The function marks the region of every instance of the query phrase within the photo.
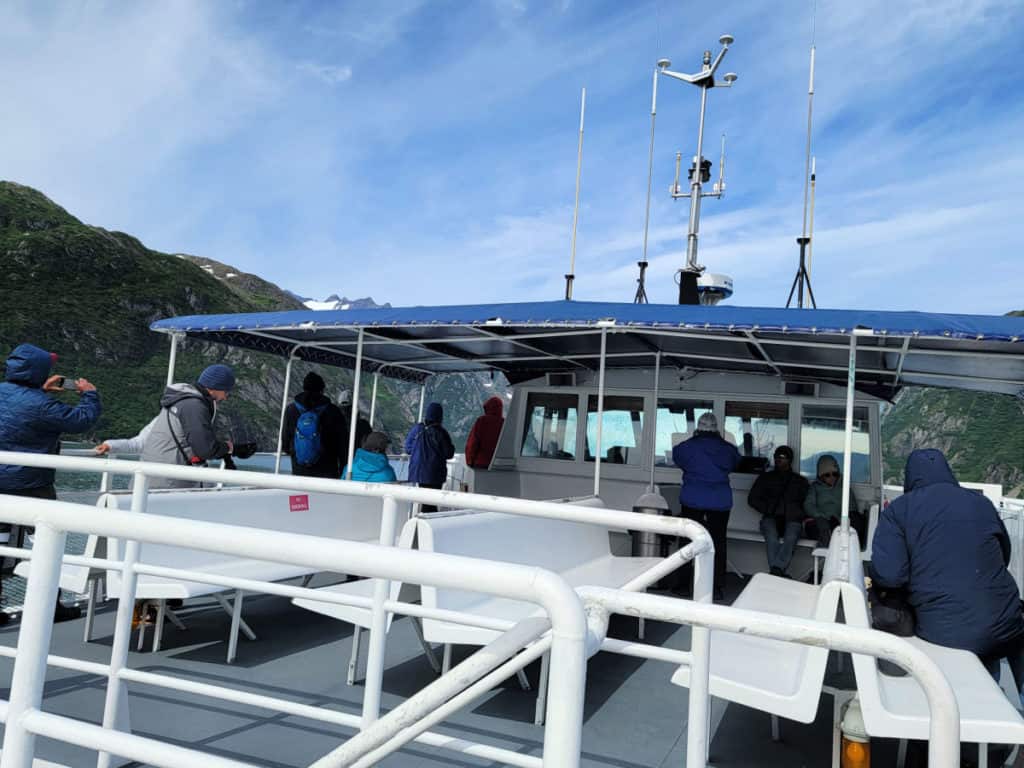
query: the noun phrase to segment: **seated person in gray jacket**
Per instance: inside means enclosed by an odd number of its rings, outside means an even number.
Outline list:
[[[817,464],[817,478],[810,486],[802,508],[806,516],[803,522],[804,534],[807,538],[817,539],[819,547],[828,548],[832,531],[840,525],[842,513],[842,478],[838,462],[834,456],[826,454],[819,457]],[[856,498],[851,487],[849,494],[849,513],[851,526],[857,531],[861,547],[866,546],[866,533],[867,523],[864,515],[858,510]]]

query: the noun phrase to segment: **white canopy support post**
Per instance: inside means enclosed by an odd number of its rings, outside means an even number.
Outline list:
[[[171,346],[169,358],[166,386],[171,386],[174,382],[177,352],[178,345],[182,335],[178,333],[173,333],[171,336]]]
[[[360,328],[358,334],[356,352],[352,400],[352,414],[350,419],[346,471],[344,479],[351,479],[355,447],[355,441],[359,410],[359,398],[361,379],[362,357],[363,349],[364,329]]]
[[[597,421],[594,457],[595,464],[594,471],[594,488],[593,492],[595,496],[600,496],[600,481],[603,450],[602,444],[603,432],[603,417],[605,374],[607,329],[601,328],[598,386]]]
[[[375,372],[373,378],[373,382],[371,400],[369,417],[369,421],[372,427],[374,428],[379,378],[379,373]]]
[[[843,467],[842,478],[842,498],[841,517],[842,533],[845,541],[849,530],[849,499],[852,470],[852,448],[856,371],[856,362],[857,339],[859,335],[870,335],[871,331],[867,329],[852,329],[850,341],[847,388]]]
[[[274,474],[280,474],[280,469],[283,444],[283,436],[286,412],[290,397],[290,385],[292,368],[298,346],[289,355],[287,360],[283,390],[281,411],[279,421],[279,428],[275,460]]]
[[[427,386],[425,381],[421,386],[420,391],[419,406],[418,410],[417,423],[423,422],[426,391]]]
[[[655,472],[657,440],[658,400],[659,395],[660,375],[660,369],[661,351],[655,353],[655,363],[653,392],[654,408],[653,423],[651,431],[652,436],[651,449],[651,460],[650,473],[649,492],[653,493],[655,488]]]

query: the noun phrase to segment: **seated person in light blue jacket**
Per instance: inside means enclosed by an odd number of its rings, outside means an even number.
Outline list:
[[[389,462],[386,451],[389,441],[388,437],[384,433],[378,432],[372,432],[365,439],[361,448],[357,449],[354,456],[351,479],[347,477],[347,467],[342,472],[342,478],[354,481],[387,483],[396,481],[396,475]]]

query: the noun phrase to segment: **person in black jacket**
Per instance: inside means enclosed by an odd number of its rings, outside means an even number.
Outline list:
[[[960,487],[942,452],[935,449],[914,450],[907,459],[903,494],[881,512],[872,547],[872,574],[875,585],[892,588],[905,588],[916,617],[916,635],[932,643],[974,652],[997,681],[1001,659],[1007,658],[1020,694],[1024,692],[1024,616],[1016,584],[1007,567],[1012,549],[1007,531],[993,504],[980,493]]]
[[[310,371],[303,380],[303,390],[295,396],[294,401],[286,409],[282,440],[282,452],[291,456],[292,475],[338,479],[346,462],[347,454],[348,432],[341,410],[324,395],[326,384],[320,375]],[[318,413],[320,453],[313,464],[302,464],[297,460],[294,445],[296,428],[300,415],[300,407],[305,411],[314,411]]]
[[[772,470],[757,477],[748,495],[748,504],[762,514],[760,528],[765,540],[768,562],[771,574],[778,576],[785,576],[802,529],[803,504],[808,491],[808,481],[801,475],[793,471],[792,463],[794,454],[790,446],[778,446],[774,453],[774,466]]]

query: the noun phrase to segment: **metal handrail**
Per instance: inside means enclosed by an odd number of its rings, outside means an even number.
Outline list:
[[[7,725],[0,768],[29,768],[37,733],[131,756],[145,745],[148,761],[158,765],[210,765],[209,756],[173,749],[159,742],[123,734],[105,735],[94,725],[84,730],[70,718],[58,718],[68,727],[56,728],[56,716],[39,717],[52,620],[52,602],[56,595],[66,530],[82,529],[105,536],[205,550],[326,569],[342,560],[355,572],[379,578],[395,578],[454,589],[470,579],[477,591],[542,605],[550,619],[553,666],[557,655],[559,671],[551,676],[552,695],[543,755],[553,765],[575,766],[579,760],[585,663],[586,624],[581,604],[574,591],[557,575],[532,567],[330,539],[150,515],[92,508],[83,516],[81,504],[12,497],[4,500],[4,516],[12,522],[37,526],[32,572],[29,582],[7,712]],[[448,674],[432,687],[426,703],[436,708],[467,687],[459,675]],[[122,595],[115,635],[115,649],[129,632],[132,594]],[[121,685],[123,671],[112,658],[110,683]],[[122,567],[127,574],[139,568],[129,552]],[[241,764],[224,760],[224,766]],[[133,588],[135,579],[124,579]]]

